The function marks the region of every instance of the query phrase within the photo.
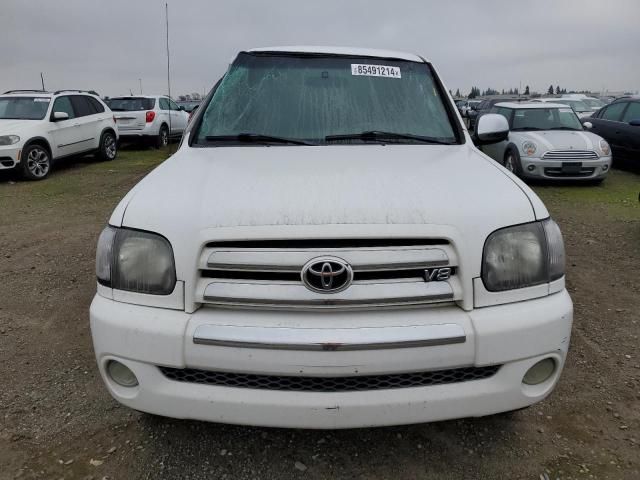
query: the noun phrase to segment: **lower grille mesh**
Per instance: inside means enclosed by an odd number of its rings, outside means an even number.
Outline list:
[[[263,375],[223,372],[193,369],[180,369],[165,367],[159,367],[161,371],[167,378],[176,381],[238,388],[306,392],[344,392],[393,389],[428,386],[456,383],[489,378],[499,370],[500,366],[471,367],[425,372],[343,377],[312,377]]]

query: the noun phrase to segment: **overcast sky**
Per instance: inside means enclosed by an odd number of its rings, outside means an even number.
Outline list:
[[[225,71],[231,58],[240,50],[258,46],[289,45],[339,45],[394,49],[419,53],[432,61],[450,89],[467,93],[472,85],[500,89],[530,85],[532,90],[546,91],[550,83],[570,89],[638,90],[640,86],[640,0],[536,0],[526,1],[499,0],[467,1],[396,0],[392,1],[362,0],[252,0],[169,0],[172,95],[208,90]],[[40,87],[40,71],[44,72],[46,89],[75,88],[94,89],[103,95],[138,93],[140,77],[144,93],[167,93],[165,41],[164,0],[2,0],[0,19],[0,90]]]

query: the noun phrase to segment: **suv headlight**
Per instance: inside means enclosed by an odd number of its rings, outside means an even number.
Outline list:
[[[611,151],[609,144],[603,139],[602,139],[599,141],[599,145],[600,149],[603,154],[603,155],[608,156],[610,155]]]
[[[172,248],[168,240],[160,235],[148,232],[107,226],[99,236],[96,258],[96,274],[100,284],[116,289],[148,294],[167,295],[173,292],[176,282],[175,264]]]
[[[565,272],[565,263],[564,246],[560,229],[553,220],[548,219],[541,222],[536,222],[504,228],[493,232],[487,239],[484,246],[482,272],[482,279],[486,289],[490,291],[502,291],[527,287],[547,283],[561,278]]]
[[[525,141],[522,145],[523,152],[524,152],[526,156],[530,157],[534,155],[537,149],[537,147],[535,143],[531,141]]]
[[[6,146],[15,144],[19,142],[20,141],[20,137],[16,135],[6,135],[4,136],[0,136],[0,146]]]

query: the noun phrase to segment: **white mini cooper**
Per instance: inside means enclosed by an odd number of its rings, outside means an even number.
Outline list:
[[[520,177],[531,178],[601,181],[605,178],[612,161],[610,146],[604,139],[584,129],[574,111],[566,105],[551,103],[496,103],[491,112],[503,115],[509,123],[510,131],[507,140],[494,144],[481,146],[482,151]]]

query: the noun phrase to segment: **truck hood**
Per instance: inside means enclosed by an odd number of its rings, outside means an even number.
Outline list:
[[[592,133],[585,131],[551,130],[547,131],[516,132],[522,142],[529,140],[534,142],[537,146],[536,156],[540,156],[551,150],[592,150],[600,154],[599,142],[602,138]]]
[[[549,214],[529,188],[468,143],[460,146],[381,145],[320,146],[316,147],[274,146],[191,148],[185,145],[173,156],[144,178],[122,201],[111,218],[110,224],[162,233],[171,241],[187,235],[199,236],[204,230],[241,227],[402,224],[435,224],[452,226],[462,234],[485,234],[503,226],[531,221]]]

